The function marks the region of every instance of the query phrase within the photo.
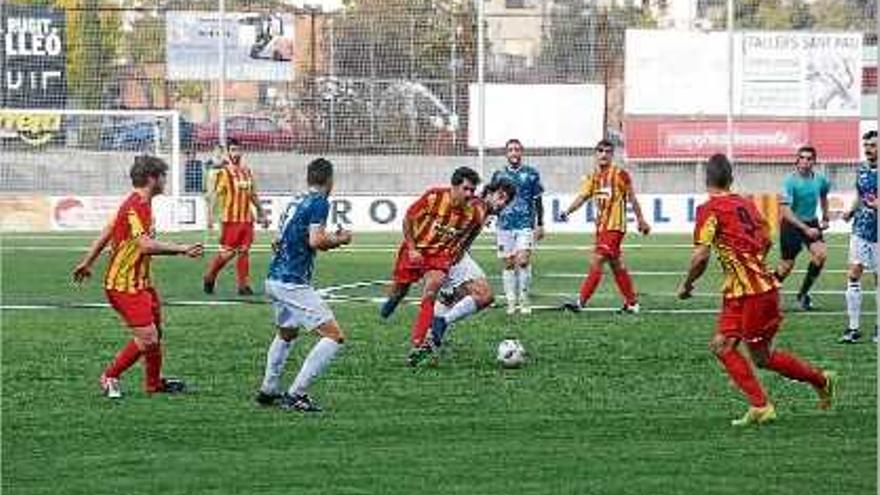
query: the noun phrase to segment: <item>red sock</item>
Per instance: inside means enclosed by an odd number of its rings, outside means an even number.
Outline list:
[[[580,288],[580,304],[584,306],[593,294],[602,278],[602,271],[600,267],[596,269],[591,269],[586,278],[583,282]]]
[[[628,272],[624,267],[622,269],[613,271],[614,277],[620,293],[622,294],[627,305],[634,305],[637,301],[632,280]]]
[[[104,376],[112,378],[117,378],[135,363],[137,362],[141,355],[141,351],[133,339],[132,339],[119,351],[113,360],[104,371]]]
[[[237,287],[241,288],[249,286],[249,252],[245,251],[239,253],[236,264]]]
[[[148,392],[158,392],[161,388],[162,351],[160,342],[146,347],[144,351],[145,375],[145,390]]]
[[[414,347],[420,346],[424,343],[425,337],[433,319],[435,301],[431,298],[423,298],[421,301],[419,314],[414,322],[411,333],[411,340]]]
[[[767,398],[750,365],[746,359],[735,349],[730,349],[717,356],[725,368],[729,376],[746,396],[750,405],[754,407],[764,407],[767,403]]]
[[[230,259],[224,257],[222,253],[218,253],[212,260],[209,266],[208,270],[204,276],[204,280],[212,282],[215,281],[219,273]]]
[[[791,354],[781,351],[773,351],[766,363],[766,368],[770,369],[791,379],[812,384],[816,388],[824,387],[826,383],[824,377],[819,370],[814,369],[806,362]]]

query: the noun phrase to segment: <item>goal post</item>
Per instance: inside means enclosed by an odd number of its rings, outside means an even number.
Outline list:
[[[129,170],[136,156],[146,154],[162,158],[169,166],[168,181],[165,192],[153,204],[159,230],[180,230],[179,209],[194,208],[182,204],[184,175],[181,152],[183,144],[180,113],[175,110],[87,110],[40,108],[2,108],[0,112],[0,196],[43,198],[48,204],[50,219],[45,225],[52,230],[95,230],[113,211],[108,210],[131,190]],[[67,211],[78,207],[78,212]]]

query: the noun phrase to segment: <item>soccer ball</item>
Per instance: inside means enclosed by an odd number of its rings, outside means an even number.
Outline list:
[[[505,368],[513,368],[518,367],[525,363],[526,357],[526,351],[520,342],[515,339],[505,339],[498,344],[496,357],[498,362]]]

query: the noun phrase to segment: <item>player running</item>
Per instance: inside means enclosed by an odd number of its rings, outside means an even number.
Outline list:
[[[829,206],[827,196],[832,186],[826,176],[813,170],[817,157],[815,148],[811,146],[803,146],[798,150],[795,171],[788,175],[784,181],[780,209],[782,217],[780,232],[780,250],[781,258],[775,272],[777,279],[782,283],[793,269],[797,255],[805,245],[810,253],[810,263],[797,295],[797,300],[802,310],[813,310],[812,298],[808,292],[822,270],[827,256],[827,247],[821,232],[827,229],[829,224]],[[817,205],[821,207],[821,220],[816,215]]]
[[[351,232],[342,229],[334,233],[327,232],[326,225],[329,209],[328,197],[333,187],[333,165],[327,160],[319,157],[307,166],[308,192],[298,196],[289,203],[280,221],[279,236],[273,244],[274,251],[264,289],[274,308],[274,322],[278,332],[268,349],[264,379],[255,400],[262,405],[271,405],[280,400],[281,409],[316,412],[322,410],[307,393],[308,387],[327,367],[339,350],[345,338],[332,312],[312,285],[312,281],[316,251],[328,251],[350,243],[352,237]],[[286,394],[280,394],[280,378],[289,355],[300,329],[316,332],[320,337],[304,361],[298,374]]]
[[[255,183],[251,169],[243,163],[241,153],[236,141],[230,140],[227,149],[227,156],[222,168],[217,172],[213,187],[213,192],[207,196],[207,225],[209,230],[213,230],[214,198],[219,199],[221,206],[221,227],[220,250],[211,261],[203,279],[203,289],[206,294],[214,294],[217,276],[227,263],[237,256],[236,267],[236,278],[238,294],[248,296],[253,294],[249,281],[249,251],[254,239],[254,218],[251,206],[256,209],[258,221],[267,229],[269,222],[257,195]]]
[[[731,165],[724,154],[716,154],[710,158],[706,168],[706,181],[709,200],[697,208],[693,251],[687,276],[679,288],[678,297],[683,300],[691,297],[695,281],[704,273],[714,246],[724,274],[723,300],[716,333],[710,341],[710,347],[732,380],[747,398],[750,407],[744,416],[731,422],[736,426],[767,422],[776,418],[775,408],[768,399],[749,362],[737,349],[741,341],[747,346],[752,362],[761,368],[768,369],[794,380],[812,384],[819,397],[819,409],[830,408],[834,392],[834,373],[817,369],[794,355],[773,348],[773,340],[783,320],[778,289],[778,282],[764,261],[771,245],[768,226],[752,202],[729,191],[733,180]]]
[[[403,221],[403,239],[396,256],[392,286],[387,299],[380,308],[380,315],[387,319],[407,293],[412,284],[422,280],[423,288],[419,313],[412,326],[411,333],[412,348],[408,356],[408,364],[413,365],[422,359],[427,352],[425,338],[433,319],[433,311],[438,291],[462,247],[474,232],[482,228],[486,215],[486,207],[480,202],[472,201],[480,178],[476,171],[467,167],[460,167],[453,172],[449,187],[437,187],[429,189],[408,209]]]
[[[507,141],[505,148],[508,162],[506,167],[495,172],[491,182],[503,177],[513,182],[516,186],[516,196],[511,204],[498,214],[497,233],[498,257],[504,261],[502,280],[507,302],[507,315],[514,315],[518,307],[522,314],[531,314],[531,309],[528,297],[531,280],[531,272],[530,257],[536,241],[540,241],[544,236],[544,211],[542,197],[544,190],[538,170],[522,162],[523,147],[520,141],[514,138]]]
[[[630,203],[637,220],[639,232],[646,236],[650,231],[650,225],[645,221],[629,175],[626,171],[612,164],[614,145],[609,141],[603,139],[597,143],[596,149],[598,169],[586,177],[575,200],[566,210],[560,213],[560,220],[565,221],[588,200],[594,198],[597,211],[596,222],[596,244],[592,254],[589,272],[581,287],[577,302],[565,304],[565,308],[574,311],[578,311],[585,307],[602,278],[604,263],[610,265],[619,290],[624,298],[624,305],[620,311],[627,313],[638,313],[640,309],[632,280],[623,261],[621,246],[626,230],[626,203]]]
[[[155,255],[183,255],[194,259],[203,255],[202,244],[185,245],[158,241],[155,237],[151,202],[154,197],[163,193],[168,167],[160,158],[146,156],[136,157],[129,172],[134,190],[122,203],[112,221],[93,243],[88,253],[74,268],[72,275],[75,283],[81,283],[91,276],[91,267],[107,245],[110,244],[110,258],[104,277],[105,294],[109,303],[131,330],[132,338],[119,352],[100,377],[100,388],[107,398],[116,399],[123,397],[120,376],[143,356],[144,363],[144,388],[147,393],[175,393],[184,391],[186,385],[182,381],[161,376],[162,346],[161,303],[151,277],[151,257]]]

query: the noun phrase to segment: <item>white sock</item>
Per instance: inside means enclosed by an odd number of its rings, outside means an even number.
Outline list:
[[[341,344],[329,338],[322,337],[314,346],[304,361],[300,370],[289,390],[290,395],[304,394],[309,386],[326,368],[335,356]]]
[[[475,299],[471,296],[466,296],[455,304],[445,315],[445,319],[449,325],[478,311],[478,307]]]
[[[847,311],[849,318],[849,329],[859,329],[861,304],[862,300],[860,282],[850,280],[847,287],[846,294]]]
[[[261,388],[262,392],[270,394],[278,393],[279,389],[279,382],[287,359],[295,341],[295,339],[288,342],[276,335],[269,347],[267,353],[266,365],[264,377]]]
[[[525,300],[528,296],[530,287],[531,277],[531,265],[524,267],[518,267],[516,270],[519,291],[520,299]]]
[[[503,286],[508,305],[514,305],[517,299],[517,280],[516,271],[513,269],[503,269]]]
[[[435,302],[434,309],[434,317],[442,317],[446,315],[449,311],[450,307],[444,304],[438,300]]]

